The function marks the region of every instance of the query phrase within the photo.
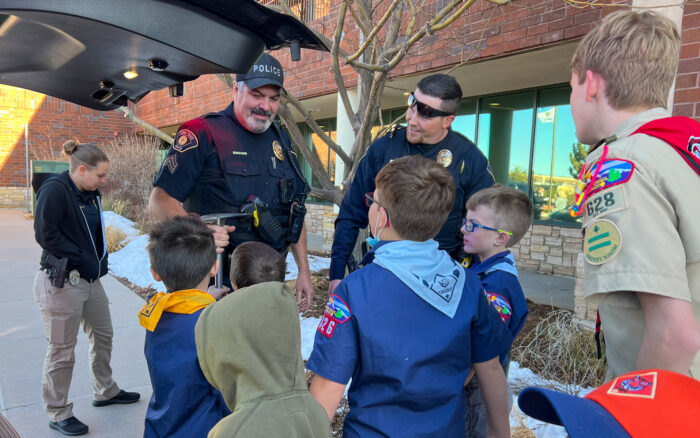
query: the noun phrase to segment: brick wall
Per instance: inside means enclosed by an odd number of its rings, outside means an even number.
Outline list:
[[[682,43],[675,89],[673,115],[692,117],[700,121],[700,8],[700,4],[685,4],[682,25]]]
[[[82,142],[105,143],[113,139],[115,133],[120,134],[135,130],[134,125],[117,112],[99,112],[55,98],[18,88],[0,85],[0,187],[24,187],[26,184],[24,122],[29,121],[29,161],[51,149],[58,151],[65,140],[76,138]]]
[[[560,0],[520,0],[501,7],[485,1],[476,2],[452,26],[426,37],[413,47],[410,53],[391,73],[392,77],[415,74],[419,72],[435,70],[458,64],[469,58],[473,62],[534,49],[579,38],[591,29],[607,11],[600,8],[572,8]],[[167,90],[151,93],[139,102],[135,109],[137,115],[157,127],[176,125],[205,113],[222,109],[230,103],[232,96],[230,89],[214,75],[206,75],[186,84],[185,96],[178,98],[170,98]],[[301,98],[305,98],[337,92],[330,68],[330,53],[302,49],[302,60],[294,64],[291,60],[287,49],[273,52],[285,68],[285,87],[289,93]],[[331,14],[312,23],[313,27],[331,38],[337,18],[337,6]],[[349,50],[356,46],[358,31],[351,17],[345,31],[343,48]],[[342,69],[346,86],[355,87],[356,80],[353,70],[347,66]],[[428,0],[427,13],[422,15],[422,24],[437,10],[438,3],[443,4],[442,0]]]

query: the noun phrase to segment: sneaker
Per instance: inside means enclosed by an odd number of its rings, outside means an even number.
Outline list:
[[[114,397],[110,399],[106,400],[93,400],[92,403],[93,406],[98,407],[106,406],[114,404],[129,404],[137,402],[140,398],[140,394],[136,392],[127,392],[123,390],[119,390],[121,391]]]
[[[75,417],[73,416],[64,420],[57,422],[49,421],[49,427],[60,432],[61,433],[68,436],[74,436],[86,434],[88,431],[88,426],[83,423]]]

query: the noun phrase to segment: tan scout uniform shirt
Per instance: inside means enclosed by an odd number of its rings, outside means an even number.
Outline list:
[[[643,134],[628,136],[642,125],[652,120],[670,116],[664,109],[656,108],[631,117],[614,131],[618,140],[610,143],[606,160],[618,158],[631,161],[635,166],[629,181],[606,188],[589,197],[584,208],[584,255],[585,259],[584,296],[599,298],[599,309],[606,342],[606,354],[609,366],[608,378],[636,370],[636,361],[645,327],[643,311],[634,291],[651,293],[691,301],[696,319],[700,320],[700,178],[670,145],[660,140]],[[587,156],[587,168],[597,161],[603,151],[603,145]],[[700,378],[700,353],[692,363],[691,373],[696,379]]]

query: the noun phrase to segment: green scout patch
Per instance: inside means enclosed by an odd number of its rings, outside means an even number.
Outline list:
[[[584,212],[585,213],[584,224],[586,224],[594,219],[599,219],[608,214],[628,208],[625,189],[625,185],[620,185],[610,189],[599,193],[587,200]]]
[[[611,260],[618,254],[621,247],[621,236],[619,230],[615,224],[608,220],[603,219],[594,221],[586,228],[584,240],[584,255],[587,262],[593,265],[600,265]]]

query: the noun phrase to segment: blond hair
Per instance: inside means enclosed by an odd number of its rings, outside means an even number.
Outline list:
[[[466,206],[468,210],[474,210],[482,206],[490,210],[492,216],[496,223],[494,225],[496,228],[505,230],[512,233],[505,247],[511,247],[517,243],[525,234],[532,223],[533,217],[533,206],[527,194],[519,190],[503,186],[497,183],[493,186],[479,191],[472,195],[467,202]]]
[[[580,84],[584,82],[588,70],[601,75],[606,83],[606,96],[611,107],[617,109],[640,107],[667,107],[668,95],[676,74],[680,48],[680,35],[674,23],[669,19],[651,11],[638,12],[628,10],[613,13],[604,18],[601,23],[587,34],[578,45],[571,62],[572,70],[578,77]]]
[[[387,211],[392,228],[404,239],[422,242],[435,237],[442,227],[455,203],[455,187],[453,179],[444,167],[433,161],[417,155],[412,155],[395,159],[380,170],[375,179],[377,188],[382,196],[378,201]]]

